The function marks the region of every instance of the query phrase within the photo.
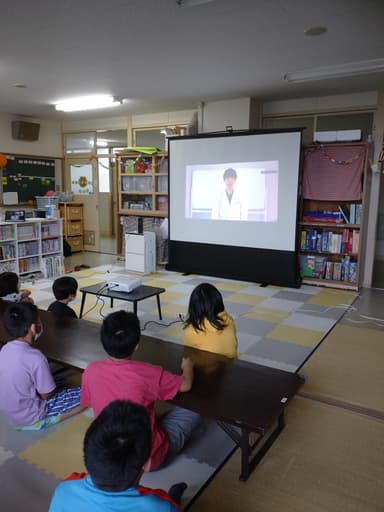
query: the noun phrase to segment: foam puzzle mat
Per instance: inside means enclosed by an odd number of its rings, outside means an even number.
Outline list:
[[[1,492],[1,510],[8,511],[26,510],[26,503],[29,512],[40,512],[48,510],[51,497],[58,483],[72,473],[85,471],[82,455],[82,446],[84,434],[93,418],[89,410],[44,431],[17,431],[8,425],[7,419],[0,412],[0,466]],[[183,495],[182,504],[187,507],[235,449],[235,444],[213,421],[203,420],[200,426],[181,454],[174,459],[170,464],[161,470],[143,475],[141,485],[168,490],[173,483],[184,481],[189,485]]]
[[[183,325],[180,317],[185,317],[191,292],[200,282],[209,282],[215,285],[222,293],[226,309],[234,318],[236,324],[240,359],[293,372],[297,370],[316,348],[357,297],[355,292],[323,288],[304,285],[297,289],[272,286],[263,287],[256,283],[235,281],[226,279],[162,271],[140,277],[145,285],[165,288],[165,293],[160,294],[162,321],[159,320],[155,297],[138,302],[138,313],[143,333],[177,343],[183,343]],[[69,274],[78,280],[79,288],[118,279],[122,276],[139,277],[126,271],[122,265],[104,265]],[[115,300],[113,310],[108,299],[87,294],[83,315],[88,320],[101,323],[104,317],[114,310],[123,309],[131,310],[133,306],[130,302]],[[36,305],[45,310],[53,300],[51,285],[53,281],[42,279],[31,283],[25,282],[24,286],[30,288]],[[78,292],[77,299],[69,305],[79,314],[82,293]]]

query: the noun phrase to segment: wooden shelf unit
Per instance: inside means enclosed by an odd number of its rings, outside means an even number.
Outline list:
[[[153,155],[146,155],[136,152],[123,154],[117,156],[118,179],[118,215],[125,215],[144,216],[153,217],[168,217],[168,154],[164,152],[160,152]]]
[[[61,202],[59,205],[60,215],[63,219],[63,226],[64,236],[71,248],[72,252],[80,252],[83,250],[84,224],[84,208],[83,203],[77,202]]]
[[[350,147],[354,148],[357,156],[361,154],[362,161],[361,178],[361,198],[350,200],[342,199],[322,200],[301,198],[299,230],[299,238],[298,242],[302,280],[304,284],[318,285],[328,287],[354,290],[358,290],[361,285],[364,254],[364,243],[366,216],[364,211],[367,203],[367,189],[366,185],[367,177],[368,146],[364,143],[321,144],[322,151],[326,152],[328,159],[331,147],[333,154],[337,155],[337,148]],[[348,165],[351,161],[344,162],[335,158],[331,161],[336,165]],[[320,144],[306,147],[319,149]]]
[[[21,223],[0,223],[0,272],[10,271],[22,276],[33,273],[41,273],[47,278],[54,278],[62,274],[64,269],[63,259],[62,223],[61,219],[30,219]]]

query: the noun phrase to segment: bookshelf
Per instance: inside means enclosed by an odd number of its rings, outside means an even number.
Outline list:
[[[0,223],[0,272],[10,271],[15,272],[20,276],[32,273],[40,273],[47,278],[55,278],[63,273],[62,221],[59,219],[32,219],[21,223]]]
[[[118,173],[118,183],[119,215],[128,215],[154,217],[168,217],[168,154],[162,151],[152,155],[146,155],[135,152],[118,155],[117,159]]]
[[[344,289],[359,290],[362,277],[365,225],[364,212],[367,174],[367,145],[363,143],[310,145],[304,148],[304,158],[298,244],[299,249],[300,269],[303,283]]]

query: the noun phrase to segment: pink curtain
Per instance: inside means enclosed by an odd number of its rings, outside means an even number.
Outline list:
[[[361,200],[362,196],[362,179],[366,154],[366,147],[362,145],[355,145],[353,146],[335,146],[329,147],[323,146],[309,147],[304,150],[303,183],[303,199],[309,199],[331,201],[352,201]]]

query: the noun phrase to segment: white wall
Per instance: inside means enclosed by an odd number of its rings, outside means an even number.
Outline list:
[[[227,126],[231,126],[235,130],[245,130],[250,128],[251,98],[247,97],[248,98],[239,98],[231,100],[212,102],[203,104],[199,111],[201,129],[198,130],[205,133],[221,131],[225,131]]]
[[[76,132],[100,130],[112,130],[123,129],[127,128],[129,121],[129,116],[115,116],[117,117],[112,117],[77,120],[71,120],[63,121],[62,126],[63,132]]]
[[[183,110],[181,111],[167,112],[151,114],[135,115],[132,116],[132,127],[135,128],[155,126],[176,125],[184,125],[189,123],[192,119],[195,111],[193,110]]]
[[[0,151],[4,153],[8,153],[28,156],[53,157],[62,158],[62,137],[61,122],[50,121],[38,119],[24,118],[0,113]],[[12,139],[11,120],[31,122],[40,124],[40,132],[38,140],[32,142],[16,140]]]

